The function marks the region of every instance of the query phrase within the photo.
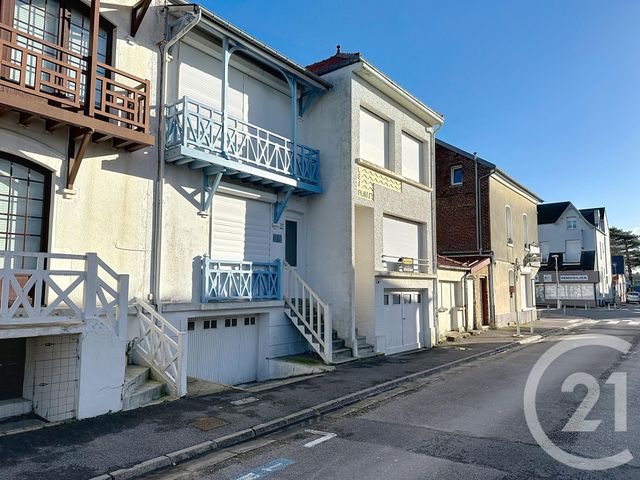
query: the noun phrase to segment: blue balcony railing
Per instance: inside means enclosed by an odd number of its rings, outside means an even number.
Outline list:
[[[276,300],[281,298],[280,282],[281,276],[281,261],[277,260],[271,263],[261,262],[228,261],[211,259],[204,255],[202,268],[203,274],[203,285],[202,302],[238,300]]]
[[[297,144],[293,155],[293,142],[289,139],[244,121],[229,116],[224,131],[225,140],[223,148],[223,116],[219,110],[189,98],[185,97],[176,103],[167,107],[166,114],[166,149],[169,155],[178,150],[180,156],[184,155],[184,148],[198,152],[198,159],[203,159],[202,154],[210,154],[233,160],[240,165],[244,164],[269,172],[287,176],[313,186],[320,186],[319,169],[319,151],[303,145]]]

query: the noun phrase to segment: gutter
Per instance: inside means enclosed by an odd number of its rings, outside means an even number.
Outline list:
[[[159,86],[158,91],[159,95],[157,111],[159,116],[158,129],[158,143],[157,156],[158,160],[153,217],[152,242],[151,286],[151,292],[148,299],[154,303],[159,313],[163,312],[160,302],[160,286],[162,250],[163,204],[165,165],[165,102],[167,85],[166,74],[168,60],[167,55],[171,48],[199,23],[202,17],[201,8],[197,5],[180,5],[177,7],[193,7],[193,19],[169,40],[169,6],[164,8],[165,22],[165,37],[158,45],[161,58],[159,70]]]
[[[434,306],[432,309],[432,313],[434,320],[435,341],[436,345],[440,341],[439,332],[439,323],[438,312],[439,308],[438,299],[438,282],[437,275],[438,263],[437,240],[436,207],[436,175],[435,166],[436,162],[435,137],[436,134],[442,126],[442,123],[431,128],[431,140],[430,144],[431,154],[430,171],[431,188],[432,186],[431,197],[432,245],[432,258],[433,272],[436,276],[433,292]]]

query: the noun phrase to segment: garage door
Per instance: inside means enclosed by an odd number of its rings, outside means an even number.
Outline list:
[[[421,292],[399,291],[385,291],[384,298],[384,316],[386,340],[386,353],[390,354],[415,349],[420,347],[420,331],[422,310],[421,306],[422,298]]]
[[[257,377],[258,359],[258,316],[249,316],[247,317],[227,317],[200,319],[190,319],[188,323],[188,376],[226,385],[235,385],[255,381]]]
[[[270,262],[271,204],[265,202],[228,195],[217,194],[214,198],[213,207],[212,258],[222,260],[230,260],[264,262]]]

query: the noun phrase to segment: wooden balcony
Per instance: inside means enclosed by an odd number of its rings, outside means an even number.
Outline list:
[[[0,114],[14,111],[19,113],[18,122],[25,126],[39,118],[46,120],[46,128],[49,132],[65,126],[71,127],[72,136],[78,137],[89,132],[93,142],[112,141],[114,147],[131,151],[153,145],[155,140],[149,133],[149,104],[150,82],[79,54],[0,23]]]

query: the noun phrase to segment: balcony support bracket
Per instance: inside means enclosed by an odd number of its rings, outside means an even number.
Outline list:
[[[323,92],[316,88],[311,89],[306,89],[300,96],[299,100],[298,115],[301,117],[303,117],[305,113],[313,103]]]
[[[69,190],[73,190],[74,184],[80,167],[91,139],[94,132],[92,129],[84,129],[79,135],[70,128],[68,144],[67,160],[67,175],[66,188]],[[77,151],[76,148],[76,143],[78,143]],[[76,136],[79,139],[76,141]]]
[[[223,171],[219,171],[219,172],[211,174],[203,173],[203,187],[201,201],[201,214],[205,214],[209,212],[211,205],[213,199],[220,183],[223,175]]]
[[[131,26],[130,33],[131,37],[135,37],[140,26],[150,6],[152,0],[140,0],[132,7],[131,18]]]
[[[288,202],[292,195],[294,190],[293,188],[289,188],[286,192],[284,197],[281,201],[277,201],[274,206],[274,224],[279,223],[280,219],[285,210],[287,206]]]

